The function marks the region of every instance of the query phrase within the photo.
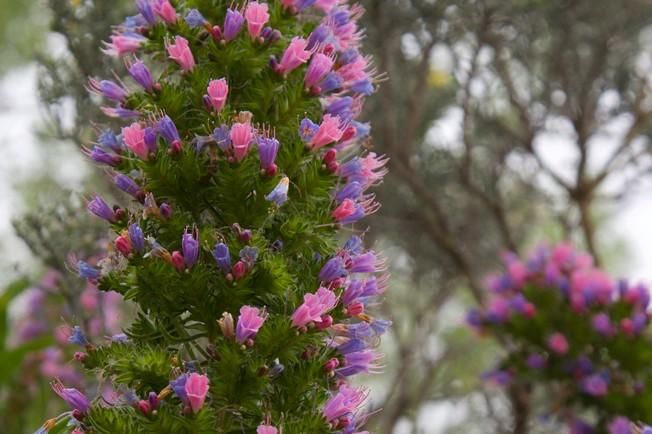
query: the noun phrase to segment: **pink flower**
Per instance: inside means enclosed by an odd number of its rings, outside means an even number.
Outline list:
[[[202,408],[209,388],[209,381],[207,376],[195,373],[191,373],[188,377],[185,384],[185,391],[187,395],[187,400],[194,414],[196,413]]]
[[[227,98],[229,90],[228,84],[224,78],[217,80],[211,80],[208,85],[207,92],[212,106],[214,110],[218,112],[222,110],[226,103]]]
[[[155,13],[157,15],[164,21],[169,24],[175,24],[177,21],[176,9],[170,4],[169,0],[155,0],[152,6]]]
[[[307,62],[311,55],[310,51],[306,49],[308,42],[304,38],[294,37],[285,51],[277,67],[277,71],[281,74],[286,74],[297,68],[299,66]]]
[[[345,384],[340,387],[339,391],[326,402],[323,411],[326,420],[330,422],[346,416],[351,417],[365,401],[367,397],[367,393],[362,389],[355,389]]]
[[[317,131],[311,139],[310,144],[313,150],[319,149],[324,146],[337,141],[340,140],[345,130],[340,125],[340,121],[339,117],[326,114],[323,119]]]
[[[236,341],[241,344],[255,336],[267,318],[267,315],[258,308],[249,306],[242,306],[240,310],[240,315],[238,318],[236,329]]]
[[[85,290],[80,294],[80,304],[86,311],[91,312],[95,311],[98,307],[99,303],[99,293],[94,286],[87,286]]]
[[[598,269],[588,268],[584,269],[580,269],[572,273],[570,285],[572,294],[581,294],[583,299],[588,295],[599,302],[605,304],[610,302],[614,295],[614,285],[610,277],[605,273]]]
[[[122,138],[127,147],[139,157],[144,160],[147,160],[149,151],[145,141],[145,131],[139,123],[133,123],[132,125],[122,128]]]
[[[354,61],[343,66],[337,70],[338,74],[341,76],[344,81],[350,83],[370,78],[367,70],[369,67],[369,59],[364,56],[358,56]]]
[[[191,71],[195,65],[195,61],[187,40],[181,36],[176,36],[174,45],[166,41],[166,46],[170,59],[175,60],[184,71]]]
[[[314,4],[313,6],[318,9],[322,10],[323,12],[328,13],[338,4],[338,0],[317,0]]]
[[[241,162],[248,152],[251,143],[254,137],[253,130],[249,123],[234,123],[231,128],[230,133],[230,138],[232,142],[233,150],[236,161]]]
[[[356,203],[352,199],[348,198],[343,200],[341,204],[332,212],[332,216],[335,220],[340,221],[344,220],[354,214],[356,210]]]
[[[566,354],[569,350],[569,346],[568,342],[566,338],[563,334],[557,332],[551,335],[548,339],[547,343],[550,350],[557,354],[562,355]]]
[[[295,327],[302,327],[311,322],[321,323],[322,319],[322,316],[331,310],[336,306],[338,300],[334,292],[323,287],[320,287],[315,294],[305,294],[303,304],[298,307],[292,316],[292,322]]]
[[[260,34],[264,26],[269,20],[270,16],[268,12],[268,5],[265,3],[258,3],[256,0],[248,4],[244,14],[246,19],[249,33],[253,39],[257,38]]]
[[[257,428],[257,434],[277,434],[278,432],[277,428],[274,427],[270,425],[259,425]]]
[[[131,34],[115,34],[111,36],[111,43],[104,42],[104,47],[103,52],[111,56],[120,56],[126,54],[136,53],[146,39],[144,36],[137,34],[129,33]]]
[[[321,53],[316,53],[313,57],[308,67],[304,80],[306,88],[310,88],[318,84],[332,68],[334,63],[333,58]]]

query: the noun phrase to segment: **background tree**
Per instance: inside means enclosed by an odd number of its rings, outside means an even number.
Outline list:
[[[420,379],[440,379],[447,366],[460,366],[455,354],[465,361],[469,342],[454,331],[448,340],[437,319],[442,307],[472,299],[474,303],[484,303],[483,276],[497,265],[497,251],[521,251],[539,237],[576,240],[603,263],[613,245],[601,235],[607,216],[649,170],[649,67],[647,30],[650,8],[647,2],[592,2],[492,1],[439,2],[401,0],[366,3],[367,40],[380,70],[388,72],[388,80],[380,85],[379,98],[367,106],[371,117],[379,131],[376,149],[390,155],[391,176],[380,191],[386,210],[374,223],[376,238],[404,252],[394,274],[411,275],[403,293],[391,295],[386,309],[396,312],[396,351],[388,362],[397,385],[377,405],[384,407],[376,431],[389,433],[400,419],[415,420],[424,403],[439,401],[439,388]],[[496,431],[530,432],[530,396],[518,387],[511,389],[512,420],[496,420]],[[482,412],[490,415],[495,400],[488,399]],[[433,353],[432,341],[447,344]],[[471,408],[476,399],[465,400]]]

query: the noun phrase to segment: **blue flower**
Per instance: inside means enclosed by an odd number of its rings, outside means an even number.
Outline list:
[[[285,175],[279,182],[275,188],[269,194],[265,196],[265,199],[269,201],[274,202],[277,207],[281,206],[288,200],[289,178]]]

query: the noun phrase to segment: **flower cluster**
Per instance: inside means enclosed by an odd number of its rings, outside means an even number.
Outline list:
[[[379,372],[382,357],[375,349],[391,322],[373,317],[373,305],[387,288],[384,260],[355,234],[337,249],[338,230],[378,210],[379,206],[369,189],[383,180],[387,158],[363,150],[371,128],[358,120],[366,96],[374,92],[378,78],[368,57],[360,53],[362,7],[334,0],[249,2],[217,1],[218,7],[203,9],[200,1],[137,0],[138,14],[116,27],[104,52],[125,59],[124,80],[90,79],[88,89],[111,104],[102,108],[108,116],[125,120],[122,130],[98,129],[97,140],[84,151],[92,160],[107,167],[116,186],[134,200],[129,207],[112,206],[98,195],[88,200],[88,211],[110,224],[115,234],[104,257],[94,265],[81,260],[74,264],[79,275],[105,290],[115,289],[140,307],[136,321],[107,346],[85,341],[86,351],[77,357],[87,369],[100,371],[122,394],[106,404],[88,400],[57,382],[55,390],[71,407],[72,414],[59,418],[79,432],[118,431],[128,426],[142,426],[154,433],[171,425],[187,433],[242,430],[266,434],[310,432],[358,433],[365,420],[366,390],[348,385],[351,375]]]
[[[569,244],[560,244],[554,247],[541,246],[524,262],[511,253],[504,256],[505,272],[491,277],[486,281],[491,294],[485,308],[468,312],[468,322],[479,331],[501,336],[510,342],[510,351],[496,370],[484,374],[487,380],[503,386],[516,382],[548,383],[552,381],[560,384],[558,416],[568,421],[571,433],[631,433],[629,420],[635,421],[648,418],[643,402],[647,399],[650,381],[648,367],[652,360],[649,350],[650,339],[644,332],[649,323],[650,293],[642,284],[631,285],[624,281],[615,281],[603,271],[595,267],[590,255],[577,251]],[[590,422],[581,420],[581,415],[593,412],[600,417]]]

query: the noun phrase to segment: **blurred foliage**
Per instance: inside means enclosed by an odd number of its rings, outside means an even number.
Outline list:
[[[29,61],[44,41],[44,37],[47,33],[47,10],[43,9],[40,0],[0,0],[0,56],[3,60],[0,64],[0,74],[4,73],[13,66]]]
[[[444,341],[439,316],[449,314],[451,304],[484,304],[483,276],[498,265],[501,250],[523,251],[540,239],[568,239],[587,247],[600,263],[613,257],[612,247],[623,248],[605,229],[612,213],[623,205],[622,199],[650,173],[649,34],[652,6],[648,1],[591,1],[473,0],[463,1],[391,0],[362,2],[366,8],[366,48],[373,52],[378,69],[389,76],[366,106],[373,127],[373,150],[390,155],[390,173],[379,194],[383,209],[370,225],[381,246],[391,247],[392,273],[408,280],[388,293],[387,311],[393,314],[398,351],[391,352],[386,361],[396,389],[377,405],[385,410],[374,417],[377,433],[391,433],[396,425],[409,422],[417,433],[420,410],[439,402],[437,384],[427,388],[423,380],[447,371],[446,351],[471,346],[474,358],[489,360],[493,350],[461,337]],[[506,393],[511,410],[495,392],[476,390],[459,402],[462,409],[475,416],[456,429],[466,432],[532,433],[535,417],[544,414],[539,400],[517,385]],[[554,141],[571,163],[547,160],[546,141]],[[447,322],[448,329],[462,327],[460,314]],[[462,378],[477,376],[483,368],[470,366]],[[430,350],[433,339],[441,344],[433,364]],[[476,397],[490,393],[484,401]]]

